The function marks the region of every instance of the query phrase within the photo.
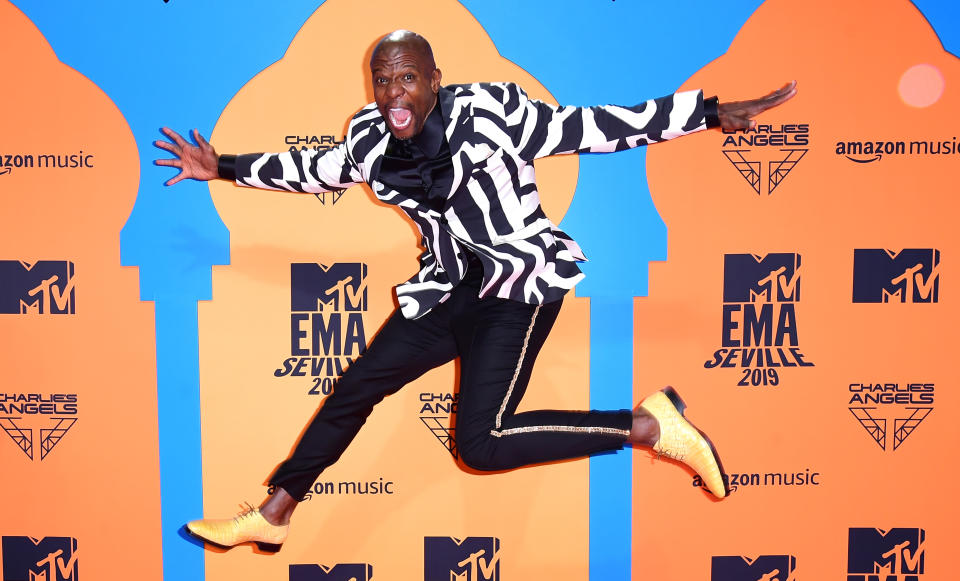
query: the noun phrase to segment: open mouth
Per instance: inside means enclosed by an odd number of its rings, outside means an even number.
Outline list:
[[[411,124],[412,120],[412,113],[410,110],[403,108],[390,108],[388,111],[388,117],[391,125],[398,130],[403,130]]]

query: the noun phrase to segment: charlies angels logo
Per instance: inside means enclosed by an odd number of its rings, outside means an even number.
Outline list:
[[[458,458],[455,436],[455,429],[451,427],[452,415],[456,413],[458,393],[420,393],[419,400],[420,407],[419,414],[419,419],[451,454],[454,458]]]
[[[851,383],[848,387],[850,395],[849,410],[861,425],[882,450],[897,450],[904,442],[933,411],[935,388],[933,383],[868,383]]]
[[[337,141],[334,135],[317,135],[310,134],[306,135],[285,135],[284,142],[290,152],[295,154],[301,151],[312,149],[318,152],[324,152],[341,145],[345,142],[346,136],[341,137],[340,141]],[[328,193],[330,197],[331,204],[336,204],[347,189],[336,189],[329,192],[319,192],[314,194],[321,204],[326,205]]]
[[[808,123],[771,125],[767,124],[758,124],[754,129],[740,130],[723,130],[724,138],[721,152],[750,186],[757,195],[771,195],[806,154],[810,140],[810,127]]]
[[[30,460],[44,460],[78,420],[77,394],[0,393],[0,426]],[[39,448],[39,458],[37,458],[37,448]]]

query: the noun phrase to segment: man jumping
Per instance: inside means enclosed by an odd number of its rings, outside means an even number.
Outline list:
[[[475,470],[493,471],[602,453],[628,445],[650,448],[693,469],[717,498],[727,494],[715,448],[684,416],[684,404],[672,387],[653,393],[631,411],[517,411],[536,358],[558,314],[564,296],[583,276],[576,263],[585,259],[580,247],[546,217],[540,205],[533,160],[564,153],[621,151],[710,128],[745,129],[754,126],[754,116],[791,98],[797,90],[794,82],[760,99],[721,104],[697,91],[682,92],[630,106],[559,107],[529,98],[515,83],[481,83],[444,86],[429,43],[416,33],[399,29],[381,39],[370,60],[375,102],[361,109],[350,122],[345,141],[331,150],[220,156],[195,129],[195,146],[167,127],[163,131],[172,140],[155,142],[176,157],[155,162],[182,170],[167,185],[186,179],[230,179],[243,186],[317,194],[366,182],[381,201],[398,206],[418,227],[424,248],[418,273],[395,289],[399,306],[360,357],[348,368],[307,427],[292,454],[269,479],[276,491],[261,504],[232,519],[202,519],[186,525],[191,534],[220,547],[251,541],[275,551],[286,538],[291,514],[321,472],[341,456],[377,403],[427,371],[459,357],[461,366],[455,434],[461,460]]]

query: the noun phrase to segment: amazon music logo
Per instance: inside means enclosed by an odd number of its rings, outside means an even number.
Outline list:
[[[821,484],[822,474],[818,470],[807,467],[803,469],[765,472],[765,473],[730,472],[722,474],[723,481],[732,494],[740,489],[780,487],[796,488],[812,486],[817,486]],[[699,475],[695,475],[692,480],[692,485],[697,487],[708,488]]]
[[[858,164],[866,164],[880,161],[886,157],[911,156],[947,156],[960,154],[960,147],[956,136],[948,139],[911,141],[895,140],[837,141],[835,147],[835,154]]]
[[[81,149],[77,152],[57,153],[6,153],[0,152],[0,176],[11,174],[14,170],[23,169],[88,169],[94,167],[94,154],[86,153]]]
[[[309,501],[315,496],[356,495],[393,495],[396,491],[395,482],[381,476],[370,480],[354,481],[349,480],[339,481],[316,481],[313,485],[304,495],[301,501]],[[276,491],[276,486],[270,485],[267,489],[268,495],[273,495]]]

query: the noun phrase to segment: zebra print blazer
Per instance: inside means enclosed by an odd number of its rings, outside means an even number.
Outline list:
[[[395,289],[402,314],[411,319],[420,317],[448,298],[451,289],[464,278],[467,264],[463,249],[470,248],[483,263],[483,281],[479,293],[538,305],[559,299],[584,276],[575,262],[586,260],[579,246],[546,217],[540,205],[533,161],[539,157],[574,152],[613,152],[657,142],[707,128],[702,91],[683,92],[640,103],[636,106],[560,107],[528,98],[522,89],[511,83],[477,83],[440,88],[439,101],[454,168],[452,188],[441,213],[426,207],[379,182],[377,177],[390,134],[376,104],[367,105],[352,118],[344,143],[330,150],[239,155],[236,160],[236,182],[243,186],[314,193],[340,189],[367,182],[381,201],[399,206],[413,221],[422,235],[419,272]]]

